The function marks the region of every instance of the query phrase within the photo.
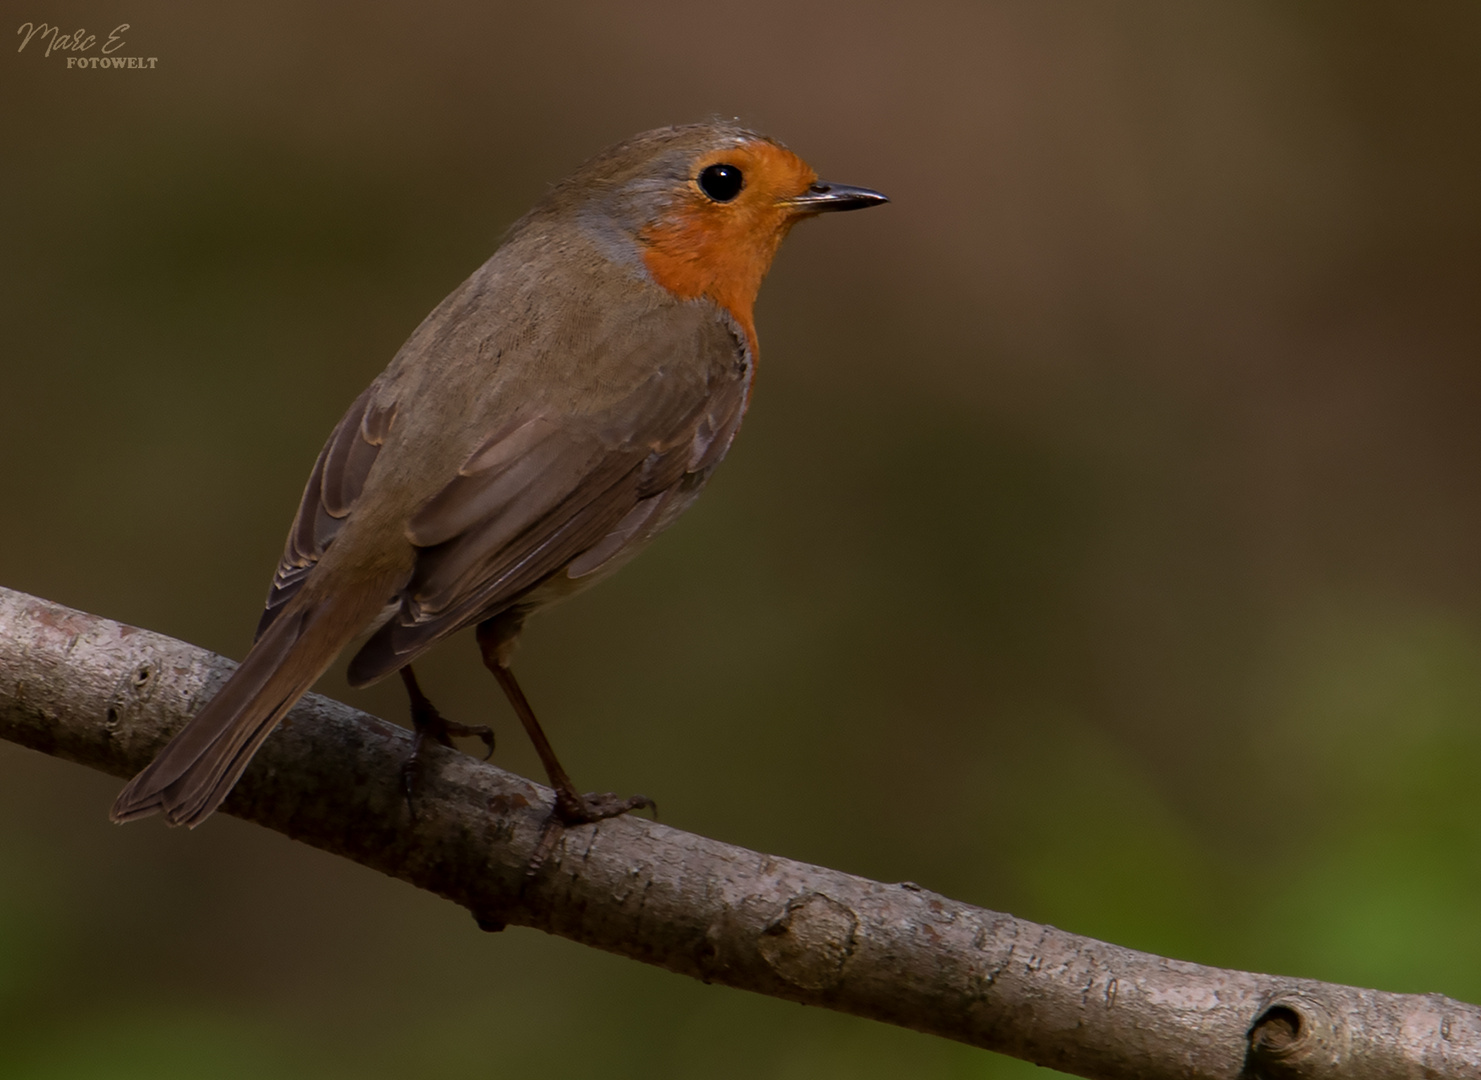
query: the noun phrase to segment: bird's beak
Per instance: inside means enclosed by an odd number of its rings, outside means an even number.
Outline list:
[[[880,205],[889,202],[888,196],[869,189],[839,184],[816,182],[805,192],[786,201],[786,205],[800,214],[812,214],[826,212],[854,210]]]

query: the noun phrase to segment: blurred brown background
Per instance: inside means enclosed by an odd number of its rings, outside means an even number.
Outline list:
[[[731,114],[788,142],[829,178],[886,190],[892,207],[801,227],[762,290],[760,382],[745,432],[696,509],[622,575],[532,625],[518,669],[579,783],[656,797],[668,823],[1193,960],[1481,1000],[1481,393],[1480,8],[1473,4],[961,2],[581,5],[256,3],[219,11],[176,2],[7,3],[10,26],[47,19],[100,34],[127,21],[125,55],[159,57],[154,71],[70,71],[35,45],[0,62],[0,506],[0,583],[241,656],[309,465],[344,406],[545,187],[605,144],[657,125]],[[527,931],[482,935],[462,910],[224,817],[194,834],[105,823],[117,781],[0,744],[0,1075],[8,1077],[1029,1077],[1031,1067],[929,1038],[686,981]],[[437,650],[423,678],[449,715],[498,725],[500,763],[535,776],[538,765],[466,638]],[[400,720],[399,686],[351,694],[336,672],[320,689]]]

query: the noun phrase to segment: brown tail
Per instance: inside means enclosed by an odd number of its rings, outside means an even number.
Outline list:
[[[302,595],[270,625],[220,691],[122,791],[111,809],[111,820],[120,823],[162,811],[170,825],[197,826],[217,808],[234,785],[263,741],[349,642],[370,623],[392,590],[375,583],[367,587],[339,590],[331,597],[317,598]]]

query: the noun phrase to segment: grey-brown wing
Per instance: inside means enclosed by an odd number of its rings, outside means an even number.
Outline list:
[[[701,482],[726,451],[744,412],[751,368],[741,338],[728,324],[708,315],[690,322],[693,333],[669,338],[671,348],[685,350],[682,364],[648,356],[651,375],[604,412],[580,416],[519,415],[491,435],[470,456],[455,478],[418,510],[408,532],[419,553],[397,613],[372,636],[349,665],[351,684],[362,685],[401,667],[438,639],[508,608],[553,575],[585,576],[644,540],[672,517],[662,512]]]
[[[293,597],[343,525],[363,489],[364,483],[394,419],[395,407],[379,408],[371,405],[373,386],[361,394],[342,417],[321,451],[310,474],[270,589],[254,640],[261,637]]]

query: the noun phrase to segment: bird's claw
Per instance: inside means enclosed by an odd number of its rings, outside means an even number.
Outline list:
[[[534,878],[553,851],[557,841],[566,828],[617,817],[638,809],[650,809],[657,816],[656,802],[645,796],[622,797],[612,793],[589,793],[581,796],[573,792],[557,790],[555,804],[545,822],[526,871],[527,878]]]
[[[495,737],[493,729],[486,725],[467,725],[446,720],[439,715],[438,719],[441,724],[441,734],[437,740],[446,746],[451,746],[450,737],[478,737],[487,748],[482,760],[487,761],[491,759],[495,748]]]
[[[428,702],[420,709],[414,701],[413,718],[415,728],[413,749],[401,766],[402,787],[409,815],[414,820],[416,816],[414,802],[418,776],[418,765],[425,745],[430,741],[452,748],[452,737],[477,737],[486,745],[487,751],[482,760],[488,761],[494,752],[495,738],[493,730],[486,725],[467,725],[447,720]]]
[[[614,793],[590,793],[579,795],[558,790],[552,814],[563,826],[573,826],[591,823],[623,815],[638,809],[651,809],[657,817],[656,803],[648,797],[639,795],[627,797],[618,796]]]

